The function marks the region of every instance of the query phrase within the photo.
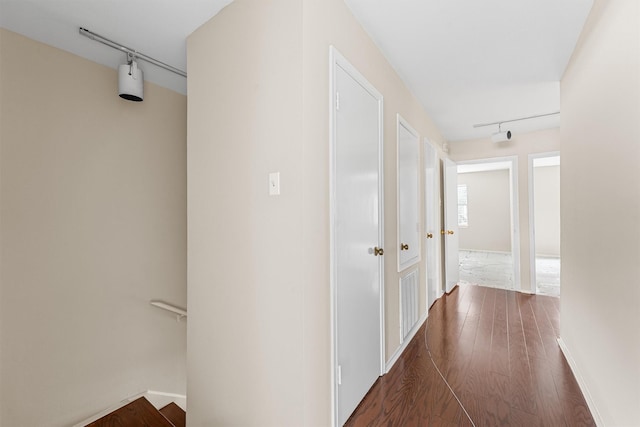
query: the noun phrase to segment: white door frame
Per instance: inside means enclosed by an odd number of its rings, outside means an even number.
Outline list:
[[[536,294],[537,290],[536,261],[535,250],[536,252],[535,241],[535,218],[534,177],[534,159],[553,157],[560,157],[560,151],[552,151],[554,152],[537,153],[528,155],[528,174],[529,212],[529,229],[530,251],[530,281],[531,293]]]
[[[335,176],[336,172],[335,162],[336,144],[336,126],[335,107],[339,101],[336,98],[336,67],[340,66],[344,70],[378,100],[378,119],[379,125],[378,136],[379,161],[378,168],[379,177],[378,188],[378,200],[379,230],[378,243],[380,247],[384,249],[384,207],[383,144],[383,97],[334,46],[330,46],[329,61],[330,90],[329,99],[329,122],[330,196],[330,270],[331,364],[332,422],[334,426],[338,426],[338,356],[337,341],[338,337],[337,324],[337,274],[335,254],[336,236],[336,226],[335,222],[336,200]],[[380,319],[380,364],[379,375],[385,374],[384,296],[384,259],[379,263]]]
[[[521,275],[520,254],[519,197],[518,184],[518,156],[506,156],[493,158],[477,159],[457,162],[458,165],[483,164],[509,162],[510,187],[511,227],[511,242],[513,266],[513,290],[522,291],[521,286],[520,273]]]

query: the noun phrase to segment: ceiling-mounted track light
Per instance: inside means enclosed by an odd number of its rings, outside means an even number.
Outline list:
[[[143,100],[143,72],[138,67],[136,59],[142,60],[186,78],[187,76],[186,72],[127,47],[90,31],[84,28],[80,27],[79,34],[88,38],[118,50],[127,54],[127,64],[120,65],[118,69],[119,83],[119,96],[127,100],[139,102]]]
[[[507,130],[508,131],[502,131],[501,128],[501,123],[498,124],[499,128],[497,133],[493,133],[491,138],[494,143],[509,141],[511,139],[512,135],[511,131]]]
[[[475,124],[472,126],[475,128],[489,126],[498,125],[498,132],[492,134],[491,138],[494,143],[503,142],[511,140],[512,136],[511,130],[502,131],[501,126],[503,123],[507,123],[526,120],[561,114],[558,110],[557,112],[548,113],[542,114],[519,118],[507,120],[503,120],[498,122]]]
[[[118,76],[118,93],[121,98],[131,101],[139,102],[143,101],[144,89],[143,71],[139,68],[132,54],[127,53],[127,64],[119,65]]]

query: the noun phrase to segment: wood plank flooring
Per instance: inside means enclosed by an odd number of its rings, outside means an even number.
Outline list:
[[[345,425],[350,426],[572,426],[596,426],[575,379],[556,341],[559,333],[559,299],[551,297],[522,294],[510,291],[463,284],[437,301],[430,310],[429,317],[390,372],[376,382]]]
[[[132,426],[174,427],[172,423],[166,418],[144,397],[140,397],[134,401],[92,423],[88,424],[87,427],[127,427]]]
[[[186,412],[173,401],[159,410],[173,425],[175,427],[186,427]]]

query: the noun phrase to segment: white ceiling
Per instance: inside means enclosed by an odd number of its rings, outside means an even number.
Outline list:
[[[486,137],[497,131],[497,126],[474,129],[473,124],[487,123],[559,111],[559,83],[594,0],[345,0],[353,12],[409,88],[419,99],[448,141]],[[559,116],[544,118],[512,123],[507,128],[513,131],[516,139],[517,133],[559,126]]]
[[[496,126],[474,129],[473,124],[499,121],[559,111],[559,83],[594,0],[344,0],[409,88],[421,102],[448,141],[486,137],[497,130]],[[78,27],[83,27],[180,69],[186,69],[186,37],[233,0],[0,0],[0,26],[114,68],[124,62],[124,54],[78,35]],[[141,63],[146,79],[186,94],[186,79],[148,64]],[[517,133],[559,126],[559,116],[511,123],[502,127],[512,130],[517,140]]]

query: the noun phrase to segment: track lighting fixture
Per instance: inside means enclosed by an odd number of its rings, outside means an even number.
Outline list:
[[[501,124],[513,122],[533,119],[560,114],[559,110],[557,112],[554,112],[524,117],[507,120],[504,120],[497,122],[474,124],[473,127],[476,128],[488,126],[498,125],[498,132],[492,134],[491,137],[492,141],[495,143],[510,141],[512,137],[511,131],[502,131]]]
[[[491,138],[494,143],[503,142],[507,141],[511,139],[512,135],[511,131],[507,130],[508,131],[502,131],[501,128],[501,123],[497,123],[499,128],[497,133],[493,133]]]
[[[131,101],[139,102],[143,101],[144,89],[143,71],[140,69],[132,54],[127,53],[127,64],[120,65],[118,75],[119,79],[118,86],[118,93],[121,98]]]
[[[119,66],[118,71],[119,82],[118,86],[119,92],[119,96],[127,100],[139,102],[143,100],[143,89],[144,85],[143,76],[143,71],[138,68],[137,60],[142,60],[151,64],[159,67],[186,78],[187,76],[186,72],[123,45],[107,38],[99,35],[88,30],[80,26],[78,34],[127,54],[127,63]]]

